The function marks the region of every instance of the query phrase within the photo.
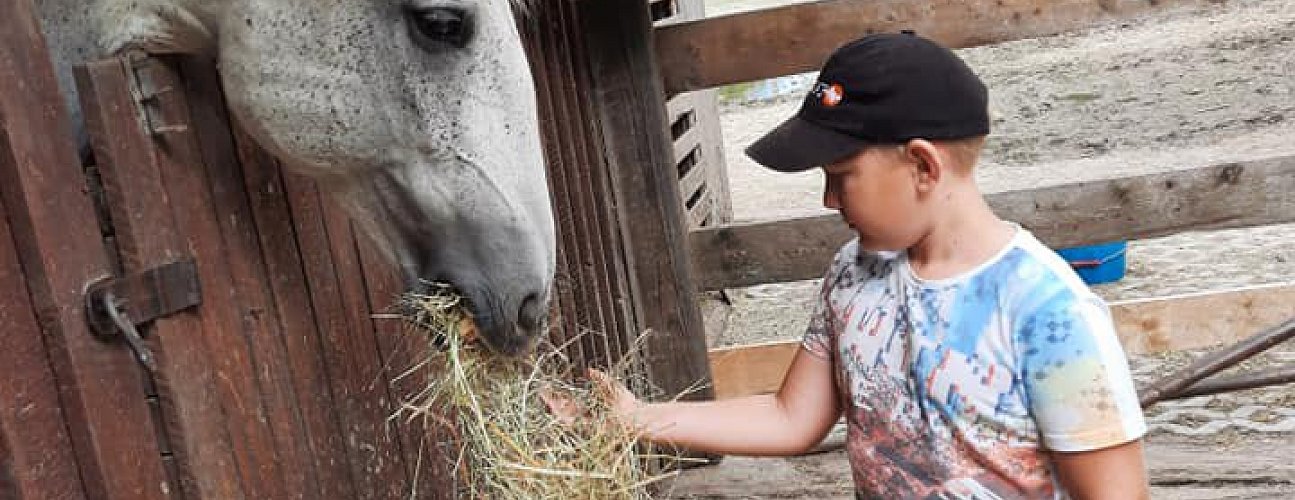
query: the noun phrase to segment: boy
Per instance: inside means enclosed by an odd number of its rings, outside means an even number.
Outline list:
[[[859,236],[840,250],[824,277],[818,307],[778,394],[702,403],[644,403],[602,372],[591,373],[610,396],[620,421],[643,431],[648,439],[721,454],[784,455],[803,453],[819,442],[844,412],[848,428],[847,447],[858,498],[1145,498],[1148,492],[1140,442],[1145,426],[1125,360],[1106,307],[1060,259],[1025,230],[995,217],[974,183],[973,167],[989,129],[986,88],[970,69],[950,51],[911,33],[872,35],[843,46],[830,57],[799,113],[747,149],[751,158],[776,171],[799,171],[822,166],[826,176],[824,206],[838,211]],[[571,402],[549,401],[559,415],[571,415]]]

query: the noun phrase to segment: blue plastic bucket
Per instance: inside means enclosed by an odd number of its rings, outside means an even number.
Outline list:
[[[1126,269],[1126,262],[1127,240],[1109,243],[1056,250],[1058,254],[1069,263],[1086,284],[1092,285],[1117,281],[1124,277]]]

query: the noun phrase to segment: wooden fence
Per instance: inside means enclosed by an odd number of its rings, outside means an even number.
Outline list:
[[[910,0],[821,0],[668,25],[655,30],[654,43],[665,91],[675,93],[814,70],[834,47],[864,34],[912,29],[949,47],[962,48],[1054,34],[1116,21],[1160,9],[1197,5],[1201,1],[1095,0],[987,0],[914,2]],[[1000,216],[1020,223],[1053,248],[1164,236],[1186,231],[1237,228],[1295,222],[1295,155],[1184,167],[1179,165],[1160,173],[1049,186],[991,194],[988,201]],[[689,231],[691,277],[702,291],[817,278],[840,245],[854,236],[834,215],[800,219],[710,226]],[[1113,311],[1127,350],[1137,352],[1187,348],[1233,342],[1295,314],[1290,276],[1276,277],[1272,286],[1113,304]],[[776,390],[798,345],[793,341],[712,350],[709,354],[717,396],[726,397]],[[1204,321],[1196,309],[1229,310]]]

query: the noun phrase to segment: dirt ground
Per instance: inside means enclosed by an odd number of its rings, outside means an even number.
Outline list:
[[[1222,2],[1158,13],[1143,19],[1078,33],[959,51],[990,86],[993,128],[978,178],[987,192],[1192,167],[1295,153],[1295,0],[1253,0]],[[1288,386],[1160,404],[1146,412],[1153,431],[1147,444],[1156,498],[1283,498],[1295,493],[1295,388]],[[1156,297],[1269,283],[1295,282],[1295,224],[1248,229],[1191,233],[1130,243],[1126,279],[1094,288],[1107,300]],[[742,155],[742,148],[795,112],[800,95],[744,103],[739,92],[727,91],[721,116],[735,217],[739,220],[765,220],[818,214],[821,177],[815,172],[791,175],[766,172]],[[683,498],[848,498],[849,490],[843,455],[837,452],[786,460],[730,458],[721,465],[687,473],[675,491]],[[816,283],[809,281],[727,290],[722,301],[712,297],[703,303],[711,346],[728,346],[800,337]],[[1142,384],[1186,363],[1200,351],[1132,357],[1135,378]],[[1254,368],[1295,362],[1295,342],[1289,342],[1249,364]],[[739,10],[777,2],[755,0],[712,0],[711,12]]]

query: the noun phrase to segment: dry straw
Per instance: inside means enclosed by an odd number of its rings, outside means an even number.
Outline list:
[[[534,357],[519,360],[495,355],[473,340],[474,330],[458,296],[449,287],[433,286],[430,293],[404,296],[402,302],[407,329],[428,343],[427,355],[401,377],[427,375],[422,391],[409,397],[395,417],[428,427],[449,426],[456,440],[454,475],[461,498],[520,499],[652,499],[649,485],[673,475],[649,473],[660,468],[644,466],[668,459],[655,453],[630,430],[610,423],[605,398],[596,396],[588,386],[569,383],[570,365],[559,348],[542,346]],[[585,405],[589,418],[581,423],[562,422],[551,413],[539,395],[542,391],[549,391]],[[612,372],[624,377],[624,368]]]

